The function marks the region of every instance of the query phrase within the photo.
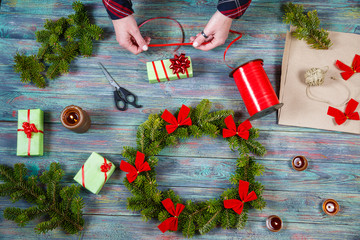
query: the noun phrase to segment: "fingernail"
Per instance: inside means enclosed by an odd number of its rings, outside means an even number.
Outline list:
[[[145,45],[142,47],[143,51],[147,51],[148,50],[148,46],[146,45]]]
[[[193,45],[194,47],[198,47],[199,44],[196,42],[194,42]]]

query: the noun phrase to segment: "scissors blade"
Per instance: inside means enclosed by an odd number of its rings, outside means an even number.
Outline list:
[[[120,89],[120,87],[108,72],[103,65],[99,62],[98,63],[99,65],[107,79],[112,86],[116,89]]]

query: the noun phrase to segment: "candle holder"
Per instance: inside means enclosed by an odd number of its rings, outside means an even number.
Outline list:
[[[294,169],[298,171],[302,171],[306,169],[308,167],[308,163],[307,159],[303,156],[295,156],[292,161],[292,165]]]
[[[326,200],[325,200],[322,206],[324,212],[327,214],[332,216],[337,214],[339,212],[340,208],[339,204],[333,199],[328,199]]]
[[[266,226],[269,230],[273,232],[277,232],[281,230],[282,228],[283,227],[281,218],[275,215],[272,215],[268,217],[266,221]]]
[[[91,124],[91,120],[88,114],[83,109],[79,107],[74,105],[69,105],[71,106],[68,106],[62,111],[60,119],[64,127],[75,132],[79,133],[83,133],[87,131],[90,128]]]

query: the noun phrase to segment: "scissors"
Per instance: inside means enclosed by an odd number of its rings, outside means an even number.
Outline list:
[[[110,83],[115,89],[114,94],[114,99],[116,108],[121,111],[126,111],[128,107],[128,104],[132,105],[137,108],[141,108],[142,106],[143,105],[138,105],[136,104],[137,98],[137,96],[126,89],[119,86],[119,85],[112,77],[100,62],[98,62],[98,63],[107,79]]]

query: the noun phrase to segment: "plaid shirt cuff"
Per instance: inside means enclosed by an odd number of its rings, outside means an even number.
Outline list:
[[[233,19],[237,19],[241,17],[249,6],[251,2],[251,0],[219,0],[217,8],[222,14],[228,17]]]
[[[105,7],[111,19],[114,20],[120,19],[128,16],[134,13],[133,9],[132,8],[132,4],[130,0],[102,0]]]

